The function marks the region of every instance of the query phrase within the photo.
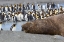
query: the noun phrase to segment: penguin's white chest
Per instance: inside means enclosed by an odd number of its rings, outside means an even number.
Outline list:
[[[10,9],[10,11],[12,11],[11,7],[9,7]]]
[[[23,15],[21,13],[21,19],[23,19]]]
[[[8,9],[9,8],[5,7],[5,10],[8,11]]]
[[[21,16],[20,13],[17,17],[17,20],[21,21]]]
[[[14,27],[13,26],[12,31],[16,31],[16,27]]]

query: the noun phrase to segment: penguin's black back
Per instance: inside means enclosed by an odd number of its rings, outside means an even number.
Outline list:
[[[10,30],[12,31],[13,26],[11,26]]]

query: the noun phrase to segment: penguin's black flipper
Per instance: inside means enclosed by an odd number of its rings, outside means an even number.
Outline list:
[[[11,25],[10,31],[12,31],[12,27]]]

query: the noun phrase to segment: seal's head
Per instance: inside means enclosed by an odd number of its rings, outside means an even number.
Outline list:
[[[27,24],[22,25],[22,31],[27,30],[28,30],[28,29],[32,23],[30,22],[25,23]]]

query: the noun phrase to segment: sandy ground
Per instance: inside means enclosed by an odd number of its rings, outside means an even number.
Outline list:
[[[58,38],[54,38],[54,36],[49,35],[37,34],[33,34],[27,33],[20,31],[13,31],[15,32],[9,31],[0,31],[0,42],[64,42],[64,37],[60,36]]]

